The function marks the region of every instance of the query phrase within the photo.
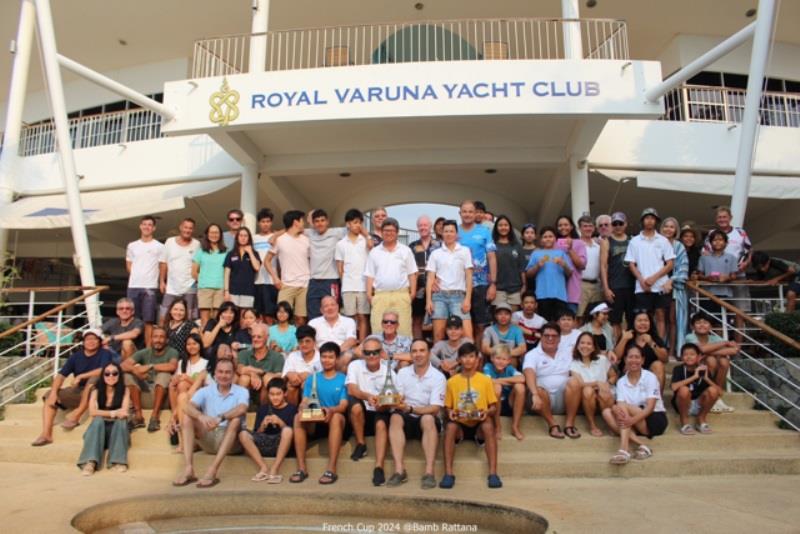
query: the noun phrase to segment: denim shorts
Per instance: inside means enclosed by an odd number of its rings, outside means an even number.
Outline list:
[[[456,316],[464,320],[470,320],[470,314],[462,312],[462,306],[466,293],[462,291],[440,291],[432,294],[432,300],[434,305],[433,320],[445,320],[451,316]]]

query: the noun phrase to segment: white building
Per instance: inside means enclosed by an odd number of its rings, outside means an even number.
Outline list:
[[[741,179],[749,175],[749,137],[756,138],[749,195],[740,193],[733,203],[758,248],[791,254],[800,239],[800,111],[800,2],[783,2],[776,17],[769,16],[774,0],[683,0],[644,2],[637,0],[430,0],[423,2],[388,0],[169,0],[52,2],[52,18],[45,16],[46,0],[0,2],[0,40],[16,53],[0,55],[0,99],[0,128],[5,128],[0,163],[0,226],[10,249],[20,258],[68,258],[74,253],[68,203],[52,117],[63,93],[91,258],[121,263],[125,243],[137,237],[138,217],[151,212],[160,216],[158,237],[166,237],[184,216],[196,218],[200,230],[211,221],[223,223],[226,209],[241,206],[249,218],[262,206],[275,210],[325,208],[338,223],[348,208],[422,201],[455,204],[465,197],[484,200],[494,214],[507,213],[515,223],[551,224],[560,213],[625,211],[635,220],[644,206],[656,206],[663,215],[710,225],[713,206],[730,204],[738,161]],[[38,45],[34,26],[38,14],[40,36],[52,37],[45,26],[52,20],[64,88],[47,91],[41,58],[57,57]],[[750,69],[768,75],[758,128],[742,124]],[[734,35],[735,42],[661,98],[658,84]],[[123,96],[76,73],[74,61],[122,84]],[[126,90],[154,98],[142,108]]]

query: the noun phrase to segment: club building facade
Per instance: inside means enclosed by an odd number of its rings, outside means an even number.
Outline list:
[[[141,0],[134,2],[20,0],[0,4],[0,35],[12,52],[0,58],[0,122],[4,137],[0,163],[0,244],[18,257],[69,265],[74,281],[121,269],[125,243],[138,237],[138,217],[151,213],[160,216],[158,238],[169,236],[182,217],[193,216],[201,230],[208,222],[223,222],[227,209],[241,206],[251,226],[256,209],[325,208],[337,223],[348,209],[417,202],[456,204],[462,198],[482,199],[494,214],[506,213],[516,223],[551,224],[559,213],[597,214],[621,210],[636,218],[644,206],[656,206],[662,214],[709,225],[715,205],[731,205],[758,248],[796,257],[800,232],[800,74],[800,3],[750,0],[645,2],[634,0],[430,0],[423,2],[388,0],[229,0]]]

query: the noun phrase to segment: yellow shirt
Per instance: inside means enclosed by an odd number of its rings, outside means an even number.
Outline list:
[[[495,393],[493,384],[491,379],[483,373],[477,372],[470,379],[470,388],[472,395],[472,401],[478,409],[484,411],[488,410],[489,406],[498,402]],[[448,379],[446,392],[445,405],[446,409],[458,409],[459,405],[467,399],[467,380],[463,375],[459,373]],[[463,423],[469,425],[474,425],[478,423],[477,421]]]

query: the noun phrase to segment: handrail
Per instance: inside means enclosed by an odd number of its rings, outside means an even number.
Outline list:
[[[800,343],[789,337],[763,322],[747,314],[737,307],[721,299],[707,290],[703,288],[695,281],[688,281],[687,286],[706,298],[730,312],[736,315],[782,342],[782,343],[800,351]]]
[[[21,293],[33,291],[38,292],[53,292],[76,291],[85,291],[95,289],[95,286],[32,286],[30,287],[17,287],[0,289],[0,292],[17,293]]]
[[[75,304],[101,292],[109,289],[109,286],[97,286],[93,288],[88,287],[83,288],[84,291],[88,290],[88,292],[84,293],[41,314],[29,320],[19,324],[3,332],[0,332],[0,339],[7,337],[34,324]]]

